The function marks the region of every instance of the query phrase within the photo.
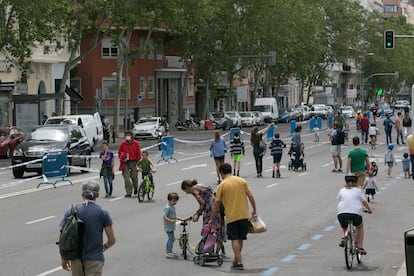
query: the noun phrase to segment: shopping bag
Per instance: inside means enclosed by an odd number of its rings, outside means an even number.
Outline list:
[[[249,219],[249,227],[248,232],[251,233],[262,233],[267,231],[266,226],[263,220],[260,216],[254,215],[256,216],[251,216]]]

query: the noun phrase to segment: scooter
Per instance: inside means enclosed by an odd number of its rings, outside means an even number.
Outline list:
[[[157,137],[158,141],[158,149],[161,150],[162,148],[162,137],[166,136],[167,134],[165,130],[163,131],[162,129],[158,129],[160,130],[157,130],[158,138]]]

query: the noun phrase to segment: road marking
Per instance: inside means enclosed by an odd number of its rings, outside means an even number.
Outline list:
[[[271,184],[265,187],[269,188],[279,185],[279,183],[273,183],[275,184]]]
[[[266,169],[265,172],[269,172],[274,170],[272,169],[271,167],[270,169]]]
[[[248,166],[253,164],[253,162],[247,162],[243,165]]]
[[[27,222],[25,223],[28,225],[32,224],[46,220],[56,217],[54,216],[49,216],[47,217],[46,217],[39,219]]]
[[[179,169],[183,171],[188,170],[195,168],[202,167],[207,167],[207,164],[195,164],[197,165],[193,165],[185,168]]]
[[[316,235],[315,235],[310,239],[315,240],[319,240],[324,236],[322,234],[318,234]]]
[[[280,269],[277,267],[271,267],[267,270],[265,271],[260,275],[265,276],[269,276],[274,275],[272,274],[276,272]]]
[[[307,175],[307,172],[305,172],[300,174],[297,176],[302,176]]]
[[[181,183],[181,181],[177,181],[170,183],[166,184],[166,186],[170,186],[175,185]]]
[[[62,267],[58,267],[51,269],[40,274],[35,275],[37,276],[45,276],[51,274],[60,270],[62,270]]]
[[[324,228],[323,231],[328,232],[329,232],[336,228],[335,226],[328,226]]]
[[[304,250],[308,249],[311,245],[312,244],[305,244],[307,243],[303,244],[299,247],[296,249],[300,250]]]
[[[293,260],[296,256],[297,255],[289,255],[285,257],[280,261],[283,262],[289,262]]]
[[[384,187],[379,188],[382,190],[386,190],[388,188]]]
[[[322,165],[322,167],[327,167],[331,165],[331,163],[327,163],[327,164]]]
[[[119,200],[125,198],[124,196],[119,196],[121,197],[117,197],[109,200],[111,202]]]

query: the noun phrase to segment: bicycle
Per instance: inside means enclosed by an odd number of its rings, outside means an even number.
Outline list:
[[[180,248],[181,248],[183,257],[186,261],[187,257],[187,252],[191,254],[192,254],[191,250],[190,250],[188,242],[189,242],[189,233],[187,230],[188,222],[192,220],[192,217],[189,217],[185,219],[178,217],[177,218],[180,222],[181,230],[180,235],[177,240],[178,240]]]
[[[152,174],[151,170],[148,174],[144,175],[143,181],[141,183],[138,190],[138,201],[141,202],[144,200],[146,194],[149,201],[150,200],[153,198],[155,188],[154,184],[152,180]]]
[[[349,271],[352,267],[354,258],[356,257],[358,264],[360,264],[362,255],[361,253],[356,246],[356,228],[353,224],[351,220],[348,221],[348,226],[344,236],[345,244],[344,248],[345,258],[346,265]]]

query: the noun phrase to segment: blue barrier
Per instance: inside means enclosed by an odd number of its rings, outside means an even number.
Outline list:
[[[315,118],[311,118],[309,121],[309,128],[311,133],[314,132],[315,124]]]
[[[371,115],[371,112],[367,111],[366,114],[367,114],[367,118],[370,119]]]
[[[317,124],[319,129],[322,129],[322,119],[323,118],[319,117],[317,119]]]
[[[174,153],[174,140],[173,136],[163,136],[161,139],[161,159],[156,163],[158,164],[161,160],[165,161],[169,163],[169,160],[172,159],[178,162],[178,160],[173,157]]]
[[[327,119],[327,123],[328,127],[332,125],[333,123],[333,117],[332,116],[328,116]]]
[[[273,139],[276,127],[276,125],[272,124],[271,123],[268,127],[267,135],[267,139],[268,141],[272,141]]]
[[[234,133],[237,133],[235,132],[239,133],[239,137],[241,137],[240,132],[240,128],[231,128],[230,131],[229,136],[230,142],[233,142],[234,137]]]
[[[38,184],[37,188],[44,184],[48,184],[53,185],[55,189],[58,182],[68,182],[72,185],[74,184],[69,180],[63,179],[68,175],[67,160],[67,151],[50,151],[43,154],[42,167],[42,173],[44,181]],[[47,178],[57,178],[55,177],[62,178],[50,183]]]
[[[293,119],[290,123],[290,131],[291,137],[295,131],[296,125],[296,121],[294,120]]]

